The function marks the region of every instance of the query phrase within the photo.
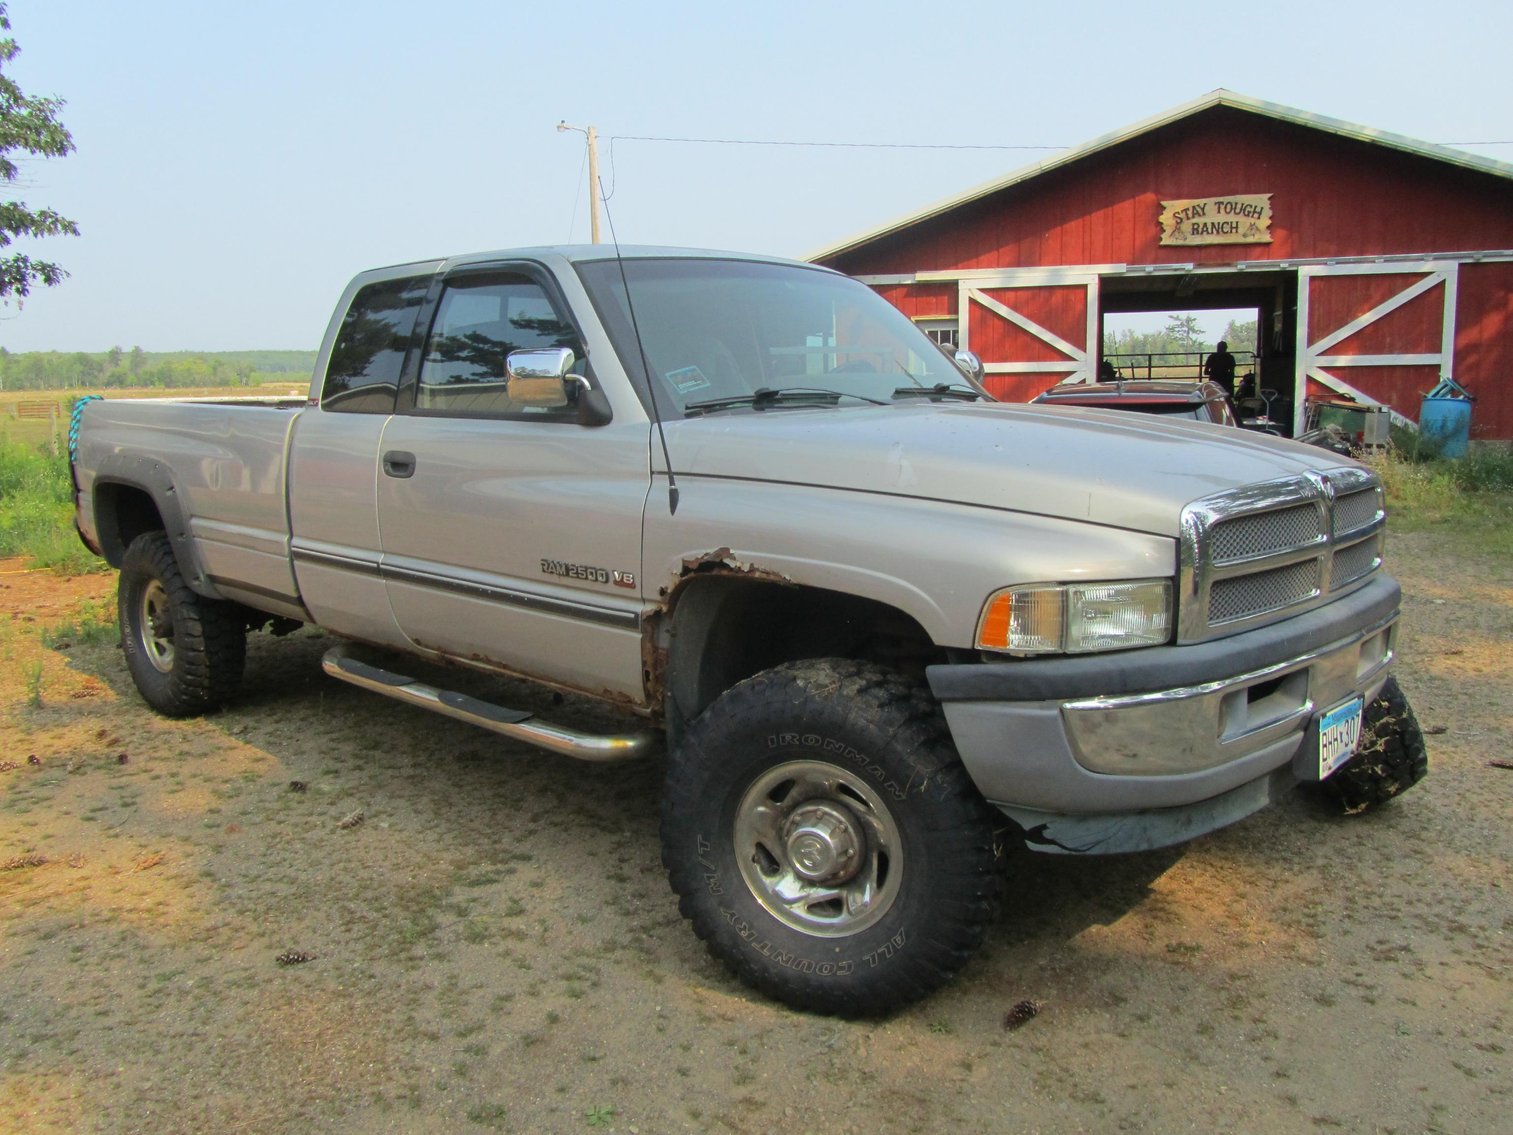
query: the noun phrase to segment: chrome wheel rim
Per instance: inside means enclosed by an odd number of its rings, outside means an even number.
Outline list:
[[[860,932],[878,921],[893,904],[901,885],[903,865],[901,833],[889,809],[875,789],[844,769],[819,761],[794,761],[769,769],[745,791],[734,820],[734,847],[741,874],[753,896],[768,912],[790,927],[817,937],[842,937]]]
[[[138,638],[143,655],[157,671],[166,674],[172,671],[175,653],[173,620],[169,596],[160,581],[152,580],[144,589],[139,603]]]

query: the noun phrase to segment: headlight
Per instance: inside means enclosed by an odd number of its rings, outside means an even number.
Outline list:
[[[1168,580],[1062,585],[1032,585],[995,591],[984,607],[977,631],[977,647],[982,650],[1017,653],[1084,653],[1163,644],[1170,640],[1172,623],[1172,588]]]

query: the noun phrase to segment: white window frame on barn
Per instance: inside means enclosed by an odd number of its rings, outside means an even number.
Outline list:
[[[915,317],[914,322],[933,341],[938,345],[955,349],[960,347],[960,337],[959,324],[956,317]]]

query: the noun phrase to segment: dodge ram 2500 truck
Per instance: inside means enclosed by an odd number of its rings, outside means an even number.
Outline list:
[[[732,254],[593,246],[477,254],[363,272],[345,291],[322,342],[308,399],[89,401],[76,414],[77,522],[84,540],[117,568],[124,655],[143,698],[166,715],[197,714],[235,696],[249,630],[313,622],[342,637],[323,662],[331,677],[570,756],[603,762],[667,750],[661,852],[682,911],[715,955],[752,986],[798,1007],[856,1015],[888,1011],[935,988],[963,964],[994,916],[1006,850],[1110,854],[1170,845],[1248,816],[1302,781],[1320,781],[1353,810],[1388,798],[1424,774],[1423,739],[1392,677],[1400,588],[1383,570],[1383,489],[1369,468],[1315,449],[1197,422],[1172,423],[1114,412],[999,404],[984,391],[975,357],[951,357],[864,285],[812,265]],[[528,679],[624,707],[625,731],[600,736],[403,674],[395,652]]]

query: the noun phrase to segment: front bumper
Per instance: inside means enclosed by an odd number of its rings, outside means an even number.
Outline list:
[[[1347,597],[1280,623],[1206,643],[1076,657],[929,667],[927,675],[965,766],[981,793],[1025,831],[1027,844],[1040,850],[1107,854],[1165,846],[1214,830],[1262,808],[1295,784],[1294,759],[1306,770],[1305,749],[1319,714],[1357,693],[1368,699],[1382,686],[1393,664],[1401,589],[1383,575]]]

